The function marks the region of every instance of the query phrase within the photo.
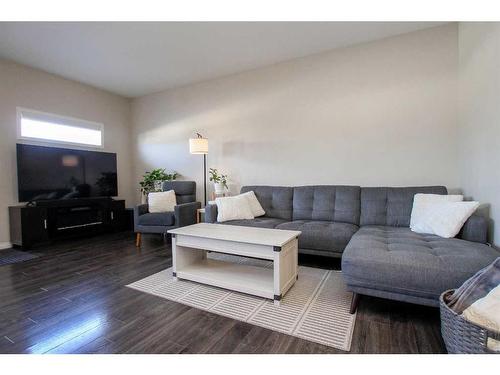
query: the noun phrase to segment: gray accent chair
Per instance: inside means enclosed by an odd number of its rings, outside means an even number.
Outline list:
[[[141,245],[141,233],[154,233],[166,235],[167,230],[197,223],[196,218],[197,209],[201,208],[201,203],[196,201],[196,183],[192,181],[167,181],[163,183],[163,191],[175,190],[177,204],[173,212],[155,213],[148,212],[148,204],[142,204],[134,207],[134,230],[136,234],[136,247]]]
[[[355,293],[350,311],[355,311],[361,294],[438,307],[440,292],[460,286],[465,280],[500,256],[499,252],[486,244],[488,223],[484,217],[474,215],[468,219],[457,238],[446,239],[433,235],[413,233],[409,228],[414,195],[418,193],[447,194],[447,190],[444,186],[363,188],[356,186],[324,186],[283,187],[263,186],[244,186],[240,192],[254,191],[266,214],[252,220],[233,220],[222,224],[268,228],[300,230],[302,234],[299,238],[299,253],[342,258],[342,274],[349,290]],[[217,205],[208,205],[205,209],[205,222],[217,223]]]

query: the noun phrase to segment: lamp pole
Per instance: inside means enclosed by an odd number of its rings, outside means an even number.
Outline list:
[[[198,133],[196,133],[196,138],[189,139],[189,148],[191,154],[203,154],[203,175],[204,179],[203,183],[204,189],[204,207],[207,203],[207,171],[206,158],[206,154],[208,154],[208,140]]]
[[[206,208],[207,202],[207,186],[206,179],[207,181],[206,162],[206,154],[203,154],[204,164],[204,205]]]

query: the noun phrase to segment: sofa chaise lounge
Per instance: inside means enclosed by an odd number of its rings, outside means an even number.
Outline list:
[[[355,312],[359,294],[367,295],[432,306],[439,306],[439,296],[443,291],[457,287],[476,272],[493,261],[500,253],[486,244],[488,223],[485,218],[474,214],[468,219],[457,238],[445,239],[435,235],[414,233],[409,228],[414,195],[418,193],[447,194],[447,189],[442,186],[408,187],[371,187],[322,185],[317,186],[284,187],[262,186],[246,186],[241,189],[242,193],[253,190],[265,211],[265,215],[251,220],[232,220],[223,224],[294,230],[302,231],[299,241],[299,253],[342,258],[342,273],[348,289],[355,293],[350,311]],[[205,210],[205,221],[213,223],[217,221],[217,205],[208,205]]]

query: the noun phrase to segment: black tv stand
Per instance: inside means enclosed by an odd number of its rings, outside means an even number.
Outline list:
[[[124,200],[114,200],[110,198],[83,198],[79,199],[37,201],[35,205],[28,204],[9,207],[11,241],[13,245],[27,248],[38,245],[50,243],[55,240],[86,236],[122,230],[127,229],[128,219]]]

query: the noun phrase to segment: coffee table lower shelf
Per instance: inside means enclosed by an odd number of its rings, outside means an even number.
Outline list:
[[[172,268],[174,277],[270,299],[277,305],[296,281],[298,264],[298,241],[299,231],[290,231],[259,228],[240,227],[229,225],[200,223],[189,226],[168,230],[172,235]],[[241,263],[207,258],[207,252],[215,252],[238,257],[264,259],[272,262],[272,267],[262,267]]]
[[[274,292],[273,269],[227,262],[213,259],[203,259],[177,270],[176,275],[177,278],[183,279],[249,294],[271,299],[274,299]]]

